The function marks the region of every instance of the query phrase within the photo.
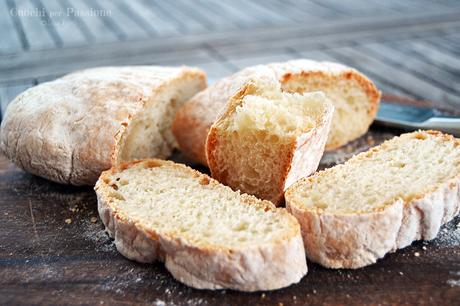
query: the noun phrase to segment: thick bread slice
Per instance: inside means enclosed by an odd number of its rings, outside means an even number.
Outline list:
[[[18,166],[27,171],[57,182],[78,185],[93,185],[102,171],[121,161],[149,157],[168,157],[176,143],[171,131],[171,125],[177,108],[196,93],[206,87],[205,73],[195,68],[181,67],[134,66],[132,67],[108,67],[83,70],[37,86],[27,90],[10,103],[1,125],[0,146],[5,155]]]
[[[299,281],[307,272],[305,254],[299,224],[285,209],[277,209],[271,202],[259,200],[252,196],[235,192],[211,178],[188,167],[168,161],[151,159],[127,163],[102,173],[95,187],[98,199],[98,208],[100,216],[109,234],[114,238],[117,249],[125,256],[131,259],[142,262],[164,261],[167,268],[177,280],[196,288],[216,289],[227,288],[246,291],[267,290],[278,289]]]
[[[259,82],[254,80],[245,84],[239,92],[232,98],[226,111],[212,126],[209,133],[206,144],[208,164],[213,178],[232,188],[279,204],[283,201],[285,189],[300,178],[305,177],[316,171],[323,152],[330,126],[333,113],[333,107],[322,92],[315,92],[303,94],[282,93],[279,82]]]
[[[326,150],[331,150],[341,146],[365,133],[375,117],[380,99],[380,93],[372,82],[365,76],[354,69],[339,64],[327,62],[319,62],[304,59],[278,63],[249,67],[233,75],[223,79],[196,95],[179,109],[173,124],[173,132],[183,152],[191,161],[207,165],[205,143],[211,126],[225,109],[231,99],[249,79],[258,78],[265,74],[274,75],[284,91],[301,93],[315,91],[322,91],[330,98],[335,107],[331,130],[326,146]]]
[[[435,238],[442,224],[446,223],[459,213],[460,207],[460,140],[436,131],[418,131],[396,137],[368,151],[355,156],[345,163],[318,173],[295,183],[285,194],[287,208],[299,221],[301,225],[307,257],[313,261],[331,268],[359,268],[373,263],[387,253],[410,245],[413,241],[421,239],[428,240]]]
[[[283,91],[301,93],[305,92],[318,91],[324,92],[334,105],[335,109],[330,132],[326,145],[326,150],[333,150],[365,134],[373,121],[377,112],[381,94],[371,80],[361,73],[354,69],[341,64],[328,62],[319,62],[308,60],[296,60],[283,63],[278,63],[270,65],[281,81]]]

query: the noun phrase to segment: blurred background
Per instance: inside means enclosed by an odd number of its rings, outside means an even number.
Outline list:
[[[210,83],[249,65],[299,58],[306,58],[341,62],[357,68],[373,79],[384,93],[402,98],[427,100],[439,106],[456,110],[460,110],[460,0],[344,0],[340,1],[326,0],[295,1],[277,0],[129,0],[0,0],[0,100],[2,114],[9,101],[26,88],[57,77],[77,69],[106,65],[154,64],[159,65],[192,65],[206,69]]]

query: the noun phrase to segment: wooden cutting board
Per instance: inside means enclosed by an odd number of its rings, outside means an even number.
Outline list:
[[[81,188],[56,184],[24,172],[13,166],[4,156],[0,157],[0,305],[61,304],[84,304],[117,305],[135,304],[164,305],[289,305],[322,304],[360,305],[365,304],[409,304],[460,305],[460,216],[444,226],[435,240],[428,242],[416,242],[411,246],[387,256],[374,265],[356,270],[329,270],[309,262],[309,273],[300,283],[281,290],[270,292],[246,293],[227,290],[217,291],[195,290],[182,285],[172,278],[161,263],[141,264],[130,261],[118,254],[112,241],[108,238],[98,217],[96,196],[92,188]],[[401,131],[373,127],[365,136],[338,151],[324,155],[321,167],[328,167],[397,134]],[[175,154],[174,160],[182,161],[180,154]]]

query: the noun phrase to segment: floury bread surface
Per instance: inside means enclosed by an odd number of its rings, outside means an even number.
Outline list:
[[[354,157],[345,163],[317,173],[309,178],[301,179],[288,189],[285,195],[287,209],[300,221],[307,255],[310,260],[331,268],[359,268],[373,263],[387,253],[407,246],[417,239],[429,240],[435,238],[441,226],[458,214],[460,209],[460,140],[436,131],[420,131],[401,135]]]
[[[27,171],[56,182],[78,185],[93,185],[101,172],[120,162],[135,158],[158,157],[164,158],[169,156],[176,143],[171,131],[171,125],[177,108],[196,93],[206,87],[205,73],[195,68],[181,67],[135,66],[131,67],[107,67],[82,70],[26,90],[10,103],[1,125],[0,146],[5,155],[18,166]]]
[[[279,83],[284,92],[301,93],[316,91],[323,91],[334,105],[335,109],[331,128],[326,145],[326,150],[333,150],[362,135],[366,132],[375,117],[380,99],[380,93],[372,82],[365,76],[354,69],[337,63],[323,62],[301,59],[286,62],[255,66],[246,68],[231,76],[224,78],[196,95],[179,109],[173,124],[173,132],[183,153],[187,156],[190,161],[207,165],[205,144],[210,128],[226,109],[233,96],[251,79],[274,77]]]
[[[307,272],[306,259],[299,225],[295,218],[284,209],[276,208],[271,202],[259,200],[252,196],[235,192],[211,178],[183,165],[161,160],[144,160],[124,164],[110,170],[103,172],[95,187],[98,199],[98,208],[100,216],[109,234],[114,238],[117,249],[126,257],[141,262],[164,261],[167,268],[176,279],[192,287],[206,289],[218,289],[227,288],[246,291],[269,290],[285,287],[300,280]]]

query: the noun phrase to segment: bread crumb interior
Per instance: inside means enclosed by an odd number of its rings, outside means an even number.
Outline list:
[[[281,237],[292,228],[292,221],[287,214],[274,209],[268,209],[264,203],[245,203],[241,196],[225,186],[213,183],[206,176],[198,177],[185,171],[181,171],[169,166],[145,167],[145,163],[140,163],[119,173],[114,174],[108,183],[115,208],[145,226],[165,235],[172,235],[179,236],[197,245],[204,245],[211,244],[217,246],[232,247],[256,245],[272,241]]]
[[[292,194],[296,203],[301,203],[305,208],[335,213],[371,212],[381,208],[398,198],[402,198],[406,202],[451,179],[457,177],[460,173],[460,146],[458,142],[446,141],[443,136],[422,132],[417,132],[402,135],[384,143],[379,151],[362,153],[344,164],[333,167],[318,175],[311,177],[307,184],[301,183]]]

